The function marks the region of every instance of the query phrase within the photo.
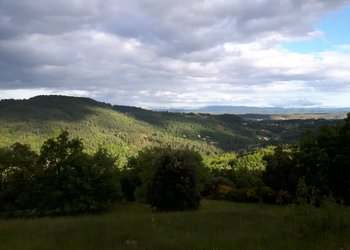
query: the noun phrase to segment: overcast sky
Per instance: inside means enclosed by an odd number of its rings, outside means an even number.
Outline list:
[[[148,107],[196,107],[210,105],[226,105],[304,107],[323,106],[350,107],[350,0],[153,0],[34,0],[0,0],[0,98],[26,98],[41,94],[59,94],[90,97],[110,103]]]

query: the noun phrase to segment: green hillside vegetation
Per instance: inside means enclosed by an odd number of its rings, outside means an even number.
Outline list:
[[[34,149],[38,150],[43,142],[50,137],[57,136],[62,129],[69,131],[70,135],[82,139],[86,147],[87,151],[94,151],[100,146],[107,147],[114,155],[125,157],[134,153],[144,146],[153,145],[167,145],[175,147],[189,147],[203,153],[218,152],[221,150],[200,140],[195,141],[170,133],[153,125],[143,121],[113,110],[111,105],[97,102],[87,98],[78,98],[58,96],[41,96],[27,100],[18,101],[10,100],[0,101],[0,146],[8,146],[16,142],[18,142],[31,145]]]
[[[0,249],[198,249],[283,249],[349,249],[349,242],[349,185],[349,165],[350,113],[341,125],[323,126],[318,131],[305,133],[297,144],[286,147],[267,147],[244,154],[208,154],[204,161],[199,153],[189,149],[179,149],[168,147],[150,147],[141,149],[136,155],[129,155],[127,164],[123,167],[104,148],[100,148],[94,153],[86,153],[81,139],[70,139],[68,132],[63,131],[56,137],[45,140],[38,154],[27,145],[16,143],[9,147],[0,148],[0,217],[8,217],[0,219]],[[25,219],[20,217],[30,217],[77,214],[81,216],[56,218],[52,217]],[[86,213],[107,211],[103,214],[91,215]],[[124,201],[135,200],[139,201],[132,204]],[[272,206],[267,204],[284,204],[284,206]],[[232,202],[218,201],[212,200],[227,200]]]
[[[110,155],[106,149],[100,147],[94,154],[84,153],[84,145],[80,139],[69,139],[68,131],[62,131],[59,136],[46,140],[41,147],[39,155],[27,145],[15,143],[10,147],[0,148],[0,216],[28,216],[83,213],[103,210],[122,197],[127,200],[146,202],[159,211],[197,209],[202,196],[212,199],[222,199],[241,202],[252,202],[281,204],[298,203],[319,206],[329,199],[340,204],[350,205],[349,187],[350,173],[349,163],[350,113],[341,126],[322,126],[318,132],[305,132],[299,143],[288,148],[276,147],[269,147],[242,155],[230,153],[206,156],[204,161],[199,153],[189,149],[177,149],[169,147],[150,147],[141,149],[136,156],[129,155],[127,165],[116,164],[116,158]]]
[[[302,131],[306,129],[315,129],[324,124],[335,124],[335,120],[312,120],[272,121],[246,121],[235,115],[212,115],[206,114],[157,112],[134,107],[120,106],[113,106],[109,104],[98,102],[88,98],[82,98],[62,96],[40,96],[25,100],[0,100],[0,147],[9,146],[16,142],[29,144],[37,151],[46,139],[58,135],[62,129],[69,131],[71,136],[81,138],[88,152],[95,152],[99,146],[106,147],[113,155],[119,156],[119,160],[125,165],[127,157],[134,154],[141,148],[148,146],[169,146],[175,148],[188,148],[198,151],[203,155],[217,154],[227,151],[244,152],[269,145],[277,145],[296,142]]]
[[[67,172],[67,176],[78,176],[81,171],[89,173],[94,157],[103,151],[107,158],[111,157],[110,165],[122,171],[114,181],[120,183],[124,199],[133,200],[140,198],[138,192],[143,188],[141,199],[145,200],[151,187],[142,184],[157,185],[170,182],[161,180],[154,184],[152,177],[145,181],[142,176],[147,172],[145,166],[150,165],[153,173],[159,166],[159,176],[176,174],[184,171],[176,167],[187,165],[178,156],[183,149],[184,155],[192,155],[191,151],[197,151],[204,160],[205,172],[199,173],[202,177],[199,184],[201,195],[210,198],[246,202],[289,203],[297,200],[300,187],[306,186],[307,191],[304,197],[309,203],[312,196],[319,204],[325,196],[334,195],[337,201],[348,203],[348,174],[346,160],[338,160],[347,158],[347,138],[349,118],[341,122],[330,120],[312,120],[264,121],[244,120],[234,115],[213,115],[205,114],[156,112],[133,107],[113,106],[86,98],[81,98],[58,96],[41,96],[19,101],[9,100],[0,101],[0,127],[1,131],[0,152],[4,160],[0,164],[3,174],[4,196],[11,204],[11,199],[20,200],[19,205],[8,210],[23,210],[20,204],[23,197],[15,189],[28,190],[17,186],[17,179],[32,181],[34,176],[39,177],[35,182],[41,184],[40,177],[45,176],[46,162],[39,159],[45,159],[45,145],[55,137],[59,142],[62,135],[73,137],[81,145],[79,153],[72,157],[72,161],[61,165]],[[321,134],[306,133],[300,142],[298,138],[304,129],[316,129],[323,124],[334,124],[330,126],[321,126]],[[28,161],[22,164],[18,157],[23,152],[28,155]],[[162,169],[163,164],[171,166],[175,171],[165,174],[168,168]],[[37,170],[28,175],[25,164]],[[58,171],[52,178],[64,178]],[[90,210],[88,201],[83,210]],[[28,210],[37,209],[35,206],[29,205]],[[276,148],[267,145],[285,145]],[[60,185],[52,188],[62,191]],[[25,196],[35,196],[25,192]],[[338,147],[343,151],[334,151]],[[160,186],[157,190],[165,190]],[[157,160],[161,163],[154,165]],[[71,211],[64,209],[58,208],[63,211]]]

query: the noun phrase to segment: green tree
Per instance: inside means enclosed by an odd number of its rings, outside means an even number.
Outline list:
[[[28,145],[24,145],[19,143],[15,143],[8,149],[0,149],[0,210],[14,211],[18,209],[32,209],[35,204],[35,200],[33,196],[36,190],[35,180],[36,164],[38,156]]]
[[[78,139],[69,139],[68,132],[64,131],[56,138],[50,139],[45,142],[42,147],[38,163],[42,166],[41,172],[38,176],[38,181],[41,185],[40,200],[38,207],[44,213],[66,214],[96,211],[104,208],[112,202],[120,198],[119,172],[115,164],[115,159],[109,155],[105,149],[99,149],[95,154],[91,156],[83,152],[83,143]]]
[[[189,150],[174,149],[166,148],[150,148],[152,149],[147,149],[140,153],[139,160],[144,166],[141,176],[142,185],[141,187],[145,192],[146,201],[153,207],[160,211],[173,210],[181,210],[196,209],[199,207],[200,199],[200,193],[202,186],[200,182],[201,172],[203,169],[202,157],[196,152]]]
[[[346,204],[350,204],[350,158],[349,154],[350,150],[350,115],[349,113],[343,124],[332,126],[322,126],[318,132],[308,132],[304,134],[299,144],[299,149],[296,154],[298,165],[299,176],[304,177],[306,185],[311,188],[317,195],[319,201],[325,196],[332,195],[339,202],[343,202]]]
[[[266,162],[266,168],[263,174],[263,180],[265,185],[277,191],[282,190],[287,191],[294,195],[298,179],[295,160],[292,153],[285,150],[281,147],[276,147],[273,155],[268,155],[263,158]]]
[[[91,188],[93,191],[93,197],[94,203],[97,203],[97,208],[105,207],[113,202],[118,200],[121,198],[120,175],[120,170],[115,166],[116,159],[108,153],[105,148],[100,148],[91,158],[91,166],[88,167],[88,173],[89,175],[87,179],[90,182]]]
[[[142,183],[139,175],[142,170],[137,157],[131,156],[128,160],[128,162],[126,166],[122,169],[121,173],[121,177],[120,181],[121,185],[121,189],[123,194],[123,198],[130,201],[135,201],[135,192],[137,188],[141,186]]]

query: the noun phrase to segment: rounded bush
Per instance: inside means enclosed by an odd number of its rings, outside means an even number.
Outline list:
[[[201,187],[200,182],[200,172],[203,165],[201,156],[197,153],[193,151],[185,149],[185,150],[165,148],[166,149],[155,148],[157,149],[149,149],[142,153],[141,156],[140,162],[149,158],[150,162],[143,162],[149,169],[145,169],[144,171],[149,173],[142,176],[149,179],[143,179],[143,186],[146,186],[146,199],[150,205],[159,211],[184,210],[189,210],[198,209],[200,202],[200,191]],[[141,157],[146,155],[148,157]]]

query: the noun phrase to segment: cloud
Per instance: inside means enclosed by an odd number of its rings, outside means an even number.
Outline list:
[[[0,94],[0,99],[12,99],[15,95],[16,99],[27,99],[34,96],[39,95],[66,95],[82,97],[88,97],[92,94],[86,91],[76,90],[63,91],[65,90],[58,90],[38,89],[17,89],[13,90],[2,90]]]
[[[53,92],[79,94],[114,103],[152,107],[163,106],[197,106],[213,104],[243,104],[270,105],[281,100],[307,100],[314,103],[313,99],[322,97],[325,101],[316,103],[337,105],[335,99],[325,98],[333,93],[350,92],[350,53],[346,44],[331,51],[301,54],[289,51],[280,46],[280,42],[298,39],[306,39],[322,35],[322,31],[316,30],[313,26],[326,14],[344,7],[347,1],[335,0],[294,0],[198,1],[168,1],[145,0],[141,1],[59,0],[53,2],[21,0],[0,2],[0,93],[0,98],[13,97],[27,91],[28,95]],[[314,97],[304,99],[305,92]],[[350,102],[342,101],[343,106]]]
[[[288,106],[293,107],[316,107],[320,105],[322,105],[322,103],[321,102],[311,101],[307,99],[295,99],[291,101],[288,104]]]

